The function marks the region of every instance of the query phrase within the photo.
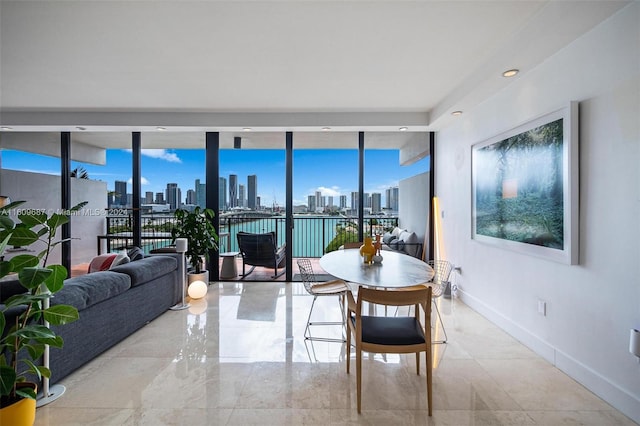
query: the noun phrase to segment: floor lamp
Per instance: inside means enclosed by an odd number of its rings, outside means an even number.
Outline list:
[[[170,308],[172,310],[181,310],[189,308],[190,305],[184,301],[185,297],[186,287],[186,270],[185,253],[188,249],[188,239],[184,238],[177,238],[175,244],[176,248],[176,252],[180,254],[180,261],[182,265],[182,273],[180,278],[181,280],[181,303],[177,304]]]
[[[50,386],[49,379],[43,376],[43,384],[42,395],[39,394],[36,403],[36,407],[40,407],[53,402],[63,395],[66,390],[65,386],[57,384]],[[49,345],[45,345],[43,356],[43,365],[45,368],[49,368],[50,358]],[[50,308],[50,301],[48,297],[43,300],[43,310]],[[50,324],[44,319],[44,326],[48,328]],[[45,291],[48,292],[50,291],[43,285]]]

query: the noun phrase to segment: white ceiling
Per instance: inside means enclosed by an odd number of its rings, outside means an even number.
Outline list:
[[[18,131],[76,131],[78,125],[95,134],[106,131],[155,131],[157,125],[168,128],[157,140],[175,139],[175,132],[221,131],[233,136],[249,126],[256,132],[252,137],[274,131],[318,132],[325,125],[334,132],[376,131],[397,133],[399,126],[408,126],[410,131],[437,130],[456,118],[449,114],[455,110],[469,111],[630,2],[608,1],[288,1],[0,1],[0,124]],[[522,73],[511,80],[501,77],[502,70],[518,68]]]

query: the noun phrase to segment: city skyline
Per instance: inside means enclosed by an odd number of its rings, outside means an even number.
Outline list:
[[[322,195],[334,197],[334,204],[343,196],[350,198],[352,192],[357,191],[358,183],[358,150],[334,149],[330,150],[294,150],[293,163],[293,181],[294,205],[307,205],[307,195],[320,191]],[[238,176],[238,183],[248,188],[247,176],[258,175],[257,197],[261,198],[261,205],[270,206],[276,204],[283,208],[285,201],[285,150],[246,150],[220,150],[220,177]],[[168,183],[176,183],[185,195],[188,189],[198,190],[193,186],[196,180],[205,181],[204,150],[164,149],[143,150],[141,162],[142,194],[164,192]],[[428,160],[422,160],[409,166],[399,166],[399,150],[365,150],[365,193],[382,193],[382,206],[386,205],[386,189],[399,185],[399,181],[429,170]],[[106,182],[108,191],[115,191],[115,181],[127,181],[127,193],[131,193],[131,151],[124,149],[106,150],[106,166],[100,166],[72,161],[72,168],[81,167],[87,171],[90,179]],[[2,150],[2,168],[59,175],[59,158],[8,150]],[[33,164],[39,165],[34,169]]]

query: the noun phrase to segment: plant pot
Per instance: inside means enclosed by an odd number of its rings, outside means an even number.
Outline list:
[[[209,272],[206,270],[198,274],[190,272],[187,275],[187,283],[190,284],[195,281],[201,281],[205,282],[205,284],[209,285]]]
[[[21,426],[31,426],[35,423],[36,405],[36,400],[29,398],[23,398],[16,402],[0,409],[0,424],[4,425]],[[30,383],[27,382],[23,383],[19,383],[17,387],[30,387],[34,388],[34,391],[37,391],[37,387],[35,383]]]

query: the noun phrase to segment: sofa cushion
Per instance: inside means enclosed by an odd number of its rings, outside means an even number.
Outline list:
[[[413,232],[404,232],[400,235],[399,239],[403,241],[404,245],[403,250],[408,254],[415,257],[418,253],[419,246],[418,245],[419,241],[417,235]]]
[[[397,237],[392,234],[388,232],[386,232],[383,236],[383,243],[389,245],[391,242],[392,241],[397,238]]]
[[[131,262],[139,260],[143,258],[144,258],[144,251],[139,247],[135,246],[130,248],[127,252],[128,256],[129,257]]]
[[[65,280],[64,286],[59,292],[55,293],[51,299],[51,305],[67,304],[73,306],[80,311],[100,302],[118,295],[127,291],[131,286],[131,280],[129,276],[109,271],[101,271],[76,277]]]
[[[109,269],[112,269],[117,266],[131,262],[130,261],[130,259],[128,255],[126,250],[122,250],[121,252],[117,253],[117,254],[111,265]]]
[[[5,301],[12,296],[24,293],[28,290],[23,286],[21,285],[17,278],[17,275],[10,275],[3,277],[0,281],[0,303]]]
[[[92,259],[89,265],[88,269],[88,273],[98,272],[99,271],[105,271],[109,270],[112,264],[116,258],[117,254],[113,253],[109,253],[105,254],[99,255]]]
[[[131,286],[133,287],[143,284],[161,276],[168,274],[177,269],[178,265],[177,261],[174,257],[158,255],[143,258],[143,259],[137,261],[114,267],[111,271],[127,274],[131,279]]]

